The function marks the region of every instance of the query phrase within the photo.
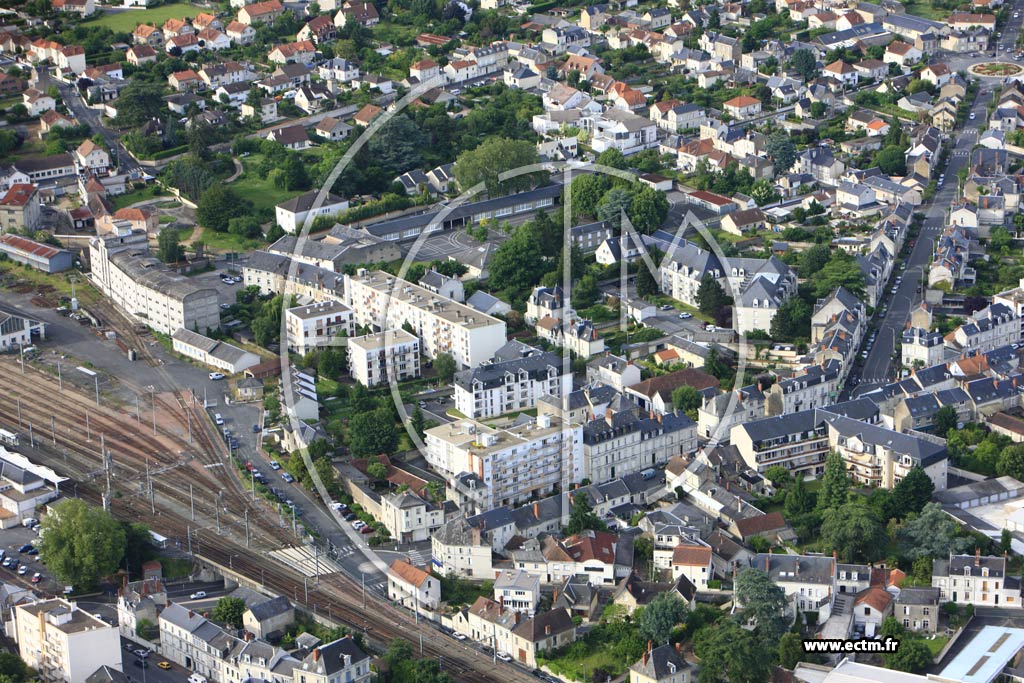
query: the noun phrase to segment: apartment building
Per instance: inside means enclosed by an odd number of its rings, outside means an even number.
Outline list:
[[[453,574],[460,577],[470,578],[477,577],[493,577],[491,545],[483,539],[480,528],[469,524],[465,517],[459,517],[446,523],[431,536],[431,556],[434,567],[443,574]]]
[[[549,415],[540,415],[533,421],[495,429],[473,420],[463,420],[432,428],[426,431],[426,461],[451,482],[464,473],[475,475],[480,487],[475,500],[465,500],[465,505],[474,509],[466,512],[480,512],[552,493],[556,485],[563,487],[584,478],[582,460],[582,428],[577,425],[567,425]]]
[[[287,309],[285,313],[285,321],[288,350],[303,355],[314,349],[323,348],[332,344],[332,340],[342,336],[350,337],[354,335],[353,311],[340,302],[333,299]]]
[[[531,616],[535,614],[541,597],[540,582],[540,577],[520,569],[506,570],[496,577],[493,585],[494,597],[502,606]]]
[[[402,381],[419,377],[421,370],[420,339],[403,329],[399,329],[348,339],[348,359],[350,373],[355,380],[367,387],[371,387],[390,380]]]
[[[733,426],[730,433],[731,444],[736,447],[747,465],[759,472],[763,472],[773,465],[780,465],[792,471],[793,475],[803,474],[809,477],[819,477],[824,471],[824,464],[829,452],[828,430],[821,414],[815,409],[743,423]]]
[[[945,337],[945,344],[958,353],[978,353],[1019,342],[1021,338],[1021,321],[1013,309],[1003,303],[994,303],[974,313],[962,324]]]
[[[422,343],[422,354],[435,359],[440,353],[449,353],[461,367],[476,367],[491,359],[496,351],[506,344],[506,325],[503,321],[431,292],[423,287],[392,276],[382,271],[369,271],[361,269],[354,275],[345,275],[344,291],[345,302],[355,313],[355,323],[378,329],[401,329],[406,322],[412,327]]]
[[[410,490],[381,497],[381,521],[389,531],[392,538],[401,543],[410,543],[428,540],[433,532],[440,528],[444,522],[444,509],[425,500]]]
[[[558,354],[543,351],[513,340],[496,352],[494,360],[456,374],[454,380],[455,408],[464,415],[474,419],[490,418],[518,410],[528,410],[534,408],[541,397],[548,395],[559,397],[567,395],[572,389],[572,371]]]
[[[627,398],[621,398],[605,410],[605,414],[584,423],[581,428],[583,445],[583,476],[594,482],[603,482],[664,464],[675,455],[692,454],[697,448],[697,425],[683,413],[654,414],[641,412],[638,406]]]
[[[35,230],[41,219],[41,205],[38,199],[38,195],[35,185],[19,183],[11,186],[7,192],[0,200],[0,234],[13,230]]]
[[[193,280],[169,270],[157,259],[149,256],[145,231],[116,230],[113,234],[91,237],[89,247],[93,283],[116,305],[133,319],[144,324],[161,333],[170,335],[181,329],[205,331],[218,328],[220,324],[219,294],[215,289],[201,286]]]
[[[862,485],[892,489],[915,467],[921,467],[933,482],[937,491],[946,490],[948,455],[944,439],[899,433],[880,425],[869,424],[846,416],[827,414],[826,419],[829,431],[829,443],[832,449],[841,455],[853,479]]]
[[[39,679],[48,683],[84,683],[93,672],[104,666],[121,671],[121,650],[118,629],[78,607],[75,603],[58,598],[17,604],[11,611],[12,631],[22,660],[35,671]]]
[[[950,554],[949,558],[933,559],[932,578],[932,586],[940,589],[940,601],[981,606],[1021,607],[1021,590],[1020,577],[1012,577],[1007,575],[1007,561],[1005,557],[993,556],[982,556],[977,549],[975,555],[958,555]]]

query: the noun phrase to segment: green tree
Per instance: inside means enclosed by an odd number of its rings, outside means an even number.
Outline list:
[[[252,208],[251,203],[239,196],[231,187],[220,184],[214,184],[202,193],[196,209],[196,218],[200,224],[218,232],[224,232],[228,230],[230,219],[246,215]]]
[[[820,270],[828,263],[832,251],[829,245],[825,244],[816,244],[801,253],[799,263],[799,275],[803,278],[809,278]]]
[[[572,214],[575,219],[583,216],[596,218],[598,206],[610,185],[609,176],[594,174],[583,174],[573,178],[570,189],[572,206]]]
[[[1012,552],[1012,536],[1009,530],[1004,528],[1001,533],[1000,542],[1000,551],[1005,554]]]
[[[171,228],[162,228],[158,236],[158,246],[157,255],[160,260],[165,263],[176,263],[180,261],[184,258],[184,248],[180,243],[179,234],[178,230]]]
[[[960,553],[969,551],[973,544],[970,538],[960,537],[958,524],[946,514],[938,503],[928,503],[916,518],[906,521],[897,533],[897,539],[902,555],[913,560],[928,557],[948,557],[950,553]]]
[[[535,145],[528,141],[493,137],[487,139],[475,149],[461,153],[456,160],[453,171],[460,188],[467,190],[483,181],[489,196],[494,197],[526,190],[542,181],[544,173],[528,173],[499,183],[498,176],[504,172],[537,163],[539,159]]]
[[[836,451],[830,451],[825,464],[825,468],[822,478],[822,486],[818,493],[817,505],[820,510],[834,509],[843,506],[847,501],[849,493],[850,481],[847,473],[846,466],[841,456]]]
[[[850,562],[875,560],[884,552],[888,538],[880,516],[862,497],[856,497],[839,507],[829,508],[824,511],[820,537],[825,547],[837,551],[840,556]]]
[[[773,340],[780,341],[792,341],[810,338],[811,310],[810,305],[800,297],[792,297],[781,304],[771,322],[769,331]]]
[[[1014,444],[1004,447],[1000,453],[996,466],[996,471],[999,476],[1010,476],[1018,480],[1024,477],[1024,444]]]
[[[781,196],[772,182],[766,179],[758,179],[752,186],[750,190],[750,195],[754,200],[758,206],[763,206],[779,200]]]
[[[744,629],[732,619],[724,618],[696,632],[694,639],[694,651],[700,659],[699,683],[762,683],[770,678],[772,656],[753,633]]]
[[[879,151],[875,156],[874,163],[886,174],[892,176],[902,176],[906,174],[906,160],[904,150],[898,146],[888,146]]]
[[[410,423],[414,431],[421,439],[425,438],[425,432],[426,424],[424,414],[421,408],[417,405],[414,409],[411,418]]]
[[[363,413],[353,416],[349,424],[349,447],[354,456],[359,457],[382,454],[389,454],[393,453],[398,444],[398,433],[391,412],[386,409],[379,408],[370,412]]]
[[[435,358],[433,362],[434,366],[440,380],[445,383],[451,383],[457,367],[456,361],[450,353],[439,353]]]
[[[232,218],[228,221],[228,227],[227,231],[231,234],[250,239],[262,237],[262,227],[259,221],[255,216],[249,215],[245,215]]]
[[[632,194],[632,200],[627,210],[630,221],[637,231],[644,234],[649,234],[658,229],[667,218],[669,205],[665,193],[646,185],[634,185],[634,190]]]
[[[582,277],[572,289],[572,302],[574,306],[581,309],[589,307],[595,303],[600,295],[599,285],[596,277],[592,274],[588,273]]]
[[[572,496],[572,508],[569,519],[564,531],[567,536],[576,535],[586,530],[605,531],[607,527],[594,512],[590,503],[589,498],[585,493]]]
[[[803,474],[798,474],[793,485],[787,493],[784,504],[785,513],[787,517],[796,517],[810,512],[814,506],[813,497],[807,489],[804,480]]]
[[[122,565],[128,572],[130,576],[142,576],[142,565],[156,557],[156,550],[153,546],[149,528],[144,524],[136,522],[121,522],[122,527],[125,533],[125,550]]]
[[[950,431],[956,429],[958,420],[956,410],[952,405],[947,405],[940,408],[933,417],[933,432],[938,436],[944,437]]]
[[[796,146],[791,137],[783,131],[775,130],[766,138],[764,150],[768,157],[772,159],[776,175],[785,174],[793,165],[797,158]]]
[[[622,188],[613,188],[605,194],[597,208],[598,219],[606,221],[617,227],[621,225],[621,215],[628,212],[632,204],[633,197],[629,190]]]
[[[891,518],[904,519],[908,514],[919,513],[930,500],[935,487],[933,482],[921,467],[915,466],[908,473],[894,488],[887,500],[887,516]]]
[[[864,276],[854,256],[842,250],[835,250],[826,265],[816,272],[811,282],[813,293],[816,298],[823,298],[840,286],[844,287],[857,297],[861,297],[864,292]]]
[[[489,264],[489,281],[494,283],[509,295],[507,299],[523,298],[530,289],[538,284],[544,274],[550,270],[550,262],[542,251],[540,244],[540,232],[531,221],[517,227],[509,239],[496,248]]]
[[[367,474],[377,480],[383,480],[387,478],[388,473],[388,469],[384,462],[379,458],[371,461],[367,465]]]
[[[999,252],[1010,247],[1012,243],[1012,239],[1008,230],[1004,227],[996,227],[991,230],[989,242],[992,249]],[[1018,215],[1022,214],[1016,214],[1014,218]]]
[[[387,169],[391,174],[399,175],[419,166],[422,160],[421,150],[428,149],[429,146],[426,133],[408,116],[401,114],[393,117],[378,130],[370,140],[368,144],[369,153],[375,161]],[[472,185],[463,185],[466,189]]]
[[[693,419],[703,402],[703,398],[694,386],[684,385],[673,390],[672,395],[672,402],[675,410],[682,412]]]
[[[930,649],[921,637],[910,637],[904,636],[900,641],[899,646],[894,652],[883,655],[883,660],[886,667],[895,670],[907,672],[921,672],[932,664],[933,657]]]
[[[826,115],[827,110],[827,106],[824,102],[820,101],[816,101],[811,103],[810,109],[810,113],[813,118],[820,118]]]
[[[242,624],[243,615],[247,608],[245,601],[241,598],[225,596],[220,598],[214,607],[212,613],[214,620],[235,628],[241,628]]]
[[[254,317],[250,325],[256,343],[265,348],[280,342],[281,310],[283,303],[283,298],[280,294],[261,304],[258,314]]]
[[[784,590],[772,582],[767,572],[752,567],[748,567],[740,571],[736,579],[734,589],[736,600],[742,607],[744,619],[755,624],[755,631],[762,643],[775,643],[786,629],[785,617],[786,599]]]
[[[722,286],[709,272],[703,276],[697,294],[698,307],[703,314],[710,315],[727,305],[728,299]]]
[[[779,641],[778,652],[779,665],[790,670],[794,669],[798,663],[805,661],[806,655],[803,648],[803,639],[799,633],[787,632],[781,636]]]
[[[813,52],[805,48],[801,48],[793,52],[790,59],[790,66],[802,76],[806,80],[810,80],[816,77],[818,71],[817,60]]]
[[[100,579],[116,571],[125,553],[126,539],[124,529],[109,513],[100,508],[90,507],[81,499],[69,498],[56,503],[43,521],[39,544],[40,558],[59,581],[75,586],[78,591],[94,587]]]
[[[765,470],[764,475],[776,488],[780,488],[788,484],[793,481],[792,475],[788,469],[781,465],[772,465]]]
[[[652,641],[656,647],[668,642],[673,630],[685,621],[688,610],[686,604],[671,592],[666,592],[658,595],[644,608],[638,619],[638,627],[643,638]]]
[[[625,170],[629,168],[629,163],[621,151],[616,148],[609,148],[598,155],[595,160],[597,164],[621,170]]]
[[[645,299],[658,293],[658,282],[651,273],[646,263],[641,262],[636,273],[636,290],[637,296]]]

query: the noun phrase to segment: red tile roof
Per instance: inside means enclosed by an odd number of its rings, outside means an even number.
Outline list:
[[[23,237],[11,234],[0,235],[0,243],[17,250],[23,253],[46,259],[52,258],[61,252],[61,250],[52,246],[43,244]]]
[[[7,193],[0,201],[0,205],[5,206],[23,206],[27,205],[35,193],[36,189],[34,185],[21,183],[12,185]]]

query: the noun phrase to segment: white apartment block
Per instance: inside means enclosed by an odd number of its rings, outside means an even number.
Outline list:
[[[540,582],[540,576],[519,569],[505,571],[495,578],[493,587],[494,599],[504,607],[533,616],[536,611],[541,597]]]
[[[319,302],[287,309],[285,315],[288,349],[293,352],[304,355],[314,349],[332,345],[332,340],[341,336],[352,337],[354,333],[354,317],[352,311],[341,302],[332,300]]]
[[[544,496],[552,493],[557,485],[563,486],[583,478],[582,459],[582,429],[577,425],[567,425],[549,415],[539,415],[535,422],[523,423],[498,430],[472,420],[463,420],[432,428],[426,431],[426,459],[429,465],[442,474],[451,482],[462,473],[473,473],[486,487],[472,503],[478,510],[466,510],[467,514],[483,512],[498,507],[523,502],[534,496]]]
[[[365,386],[370,387],[392,380],[401,381],[419,377],[421,369],[420,358],[420,340],[406,331],[400,329],[348,339],[348,359],[350,373],[354,379]]]
[[[572,391],[572,371],[559,355],[518,344],[511,344],[509,356],[500,356],[494,361],[457,373],[454,379],[455,407],[461,414],[474,419],[490,418],[514,411],[533,409],[540,398],[546,395],[561,397]]]
[[[442,353],[449,353],[461,367],[476,367],[493,357],[496,351],[506,344],[506,325],[503,321],[433,293],[424,288],[380,271],[360,270],[355,276],[346,275],[344,287],[345,303],[355,312],[357,324],[372,326],[377,329],[401,329],[404,323],[411,325],[422,342],[422,352],[426,357],[435,358]]]
[[[675,455],[692,455],[697,449],[697,433],[696,424],[684,414],[668,413],[664,415],[652,416],[642,413],[635,407],[615,413],[609,408],[605,414],[582,425],[583,457],[584,477],[595,483],[600,483],[649,468],[664,464]]]
[[[389,531],[392,538],[401,543],[408,543],[424,541],[444,523],[444,509],[426,501],[411,491],[403,492],[381,497],[381,521]]]
[[[12,633],[18,645],[20,655],[27,665],[36,671],[39,679],[48,683],[85,683],[86,679],[100,667],[105,666],[120,671],[122,658],[119,633],[117,628],[78,608],[74,603],[57,598],[16,605],[11,612],[13,623]]]
[[[932,579],[932,586],[940,589],[940,604],[948,601],[960,604],[971,604],[977,606],[1021,607],[1020,578],[1007,576],[1007,558],[995,556],[982,556],[979,549],[975,555],[951,555],[947,558],[933,560]]]
[[[123,232],[90,238],[90,255],[93,283],[117,306],[132,318],[163,334],[170,335],[182,328],[204,333],[208,330],[220,328],[220,313],[218,294],[215,289],[201,286],[192,280],[166,269],[158,260],[149,256],[145,241],[145,233],[141,233],[141,241],[137,234],[130,231]]]
[[[491,545],[481,539],[481,530],[470,525],[463,516],[446,523],[431,536],[431,556],[434,567],[442,574],[453,574],[460,577],[493,577],[492,552]]]

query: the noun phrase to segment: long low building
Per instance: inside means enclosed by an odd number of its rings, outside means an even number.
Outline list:
[[[222,341],[216,340],[180,327],[172,336],[173,349],[177,352],[194,359],[207,366],[230,374],[237,374],[259,363],[261,359],[258,355]]]
[[[40,339],[45,338],[45,323],[26,317],[17,310],[0,307],[0,351],[8,351],[30,346],[32,342],[33,335],[37,335]]]
[[[505,219],[553,207],[562,190],[561,184],[553,184],[516,194],[461,205],[447,213],[430,231],[434,232],[463,227],[478,223],[482,220]],[[372,224],[361,228],[370,234],[391,241],[406,241],[415,239],[438,219],[444,209]]]
[[[27,265],[47,273],[55,273],[69,270],[73,264],[73,255],[70,251],[13,234],[5,234],[0,237],[0,251],[13,261]]]
[[[90,258],[93,283],[114,303],[131,317],[164,334],[170,335],[180,329],[205,331],[218,328],[220,324],[220,311],[217,290],[201,286],[194,281],[168,269],[158,260],[149,255],[145,233],[141,231],[121,231],[113,234],[94,237],[90,240]]]

